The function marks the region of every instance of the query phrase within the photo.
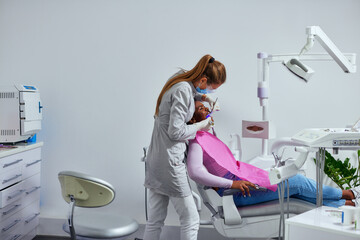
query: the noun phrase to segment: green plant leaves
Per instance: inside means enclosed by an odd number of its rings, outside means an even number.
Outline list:
[[[358,159],[359,165],[358,163],[359,168],[355,168],[351,165],[349,157],[347,158],[343,161],[336,159],[327,151],[325,151],[325,158],[324,171],[327,176],[331,179],[342,189],[349,189],[360,185],[359,169],[360,165],[360,150],[356,153],[358,153]],[[314,157],[314,161],[316,164],[316,160]]]

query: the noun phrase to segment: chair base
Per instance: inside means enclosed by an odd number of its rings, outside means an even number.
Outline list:
[[[106,239],[125,237],[132,234],[138,230],[138,223],[134,220],[125,216],[112,215],[108,214],[100,213],[83,213],[80,215],[74,215],[74,225],[76,236],[93,239],[95,238]],[[64,231],[70,234],[69,227],[66,221],[63,226]]]

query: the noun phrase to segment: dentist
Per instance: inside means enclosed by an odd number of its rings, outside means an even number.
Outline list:
[[[166,82],[158,98],[156,108],[154,126],[150,145],[146,160],[145,182],[144,186],[149,189],[148,208],[148,219],[144,235],[144,240],[158,240],[166,217],[169,200],[171,201],[179,217],[181,228],[181,240],[196,240],[199,227],[199,217],[189,184],[185,164],[185,159],[186,145],[187,141],[195,138],[196,132],[200,130],[207,131],[211,129],[211,118],[206,119],[192,125],[187,125],[194,113],[195,109],[194,99],[209,102],[210,106],[217,108],[214,101],[206,94],[212,92],[223,84],[226,79],[226,71],[224,65],[209,55],[205,55],[199,61],[194,68],[188,71],[179,72]]]

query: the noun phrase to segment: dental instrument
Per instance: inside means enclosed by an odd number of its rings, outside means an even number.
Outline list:
[[[214,103],[211,111],[206,117],[207,118],[211,117],[212,114],[215,108],[218,98],[217,97]],[[214,128],[214,124],[215,126],[214,121],[211,121],[213,135],[216,136],[217,136],[215,131]]]
[[[360,117],[351,128],[351,131],[356,132],[360,131],[357,129],[359,128],[358,125],[360,122]]]
[[[270,183],[273,184],[278,184],[285,180],[286,180],[291,177],[296,175],[301,167],[302,167],[306,160],[310,151],[312,151],[308,148],[302,147],[295,147],[295,151],[300,153],[298,157],[295,161],[294,163],[287,165],[281,165],[278,167],[271,168],[269,174]]]
[[[211,111],[206,117],[207,118],[211,117],[212,114],[215,108],[218,98],[217,97],[214,103]]]

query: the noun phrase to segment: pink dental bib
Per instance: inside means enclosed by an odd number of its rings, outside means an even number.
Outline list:
[[[268,172],[264,170],[243,162],[237,161],[232,154],[229,148],[219,139],[213,135],[207,132],[199,131],[196,135],[196,139],[202,148],[204,152],[206,152],[209,158],[204,157],[203,161],[205,165],[212,165],[212,167],[225,169],[231,173],[242,179],[267,188],[272,191],[276,191],[277,187],[276,185],[271,185],[268,176]]]

